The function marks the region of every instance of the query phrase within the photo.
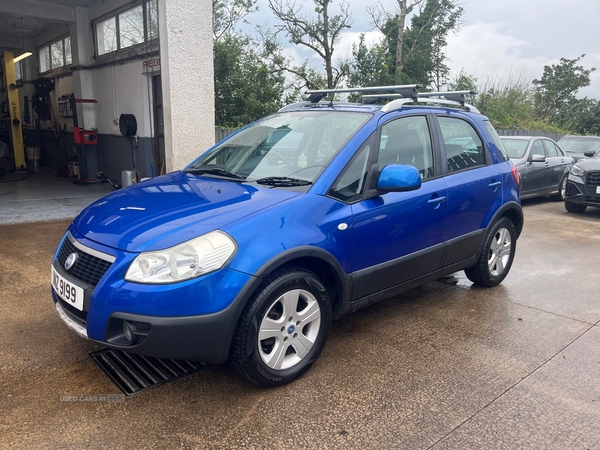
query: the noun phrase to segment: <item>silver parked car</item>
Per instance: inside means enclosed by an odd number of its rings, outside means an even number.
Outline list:
[[[501,139],[509,156],[517,168],[521,179],[521,199],[539,196],[554,196],[558,200],[563,201],[565,197],[568,174],[575,161],[572,157],[566,155],[560,147],[551,139],[544,137],[520,136],[502,136]]]

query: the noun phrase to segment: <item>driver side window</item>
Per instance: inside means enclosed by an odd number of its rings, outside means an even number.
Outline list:
[[[540,155],[544,157],[546,157],[544,148],[541,140],[536,140],[532,145],[531,151],[530,154],[532,158],[533,156],[534,155]]]
[[[432,145],[427,120],[425,116],[409,116],[390,121],[383,125],[381,133],[381,139],[378,159],[379,171],[389,164],[400,164],[411,165],[417,168],[420,174],[422,179],[426,179],[434,175]]]

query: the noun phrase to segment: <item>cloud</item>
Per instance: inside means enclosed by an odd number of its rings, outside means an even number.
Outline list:
[[[457,75],[462,68],[469,74],[475,76],[481,84],[489,78],[502,78],[506,79],[512,75],[523,75],[528,81],[538,76],[542,73],[545,60],[541,57],[531,58],[523,56],[523,50],[529,45],[526,41],[506,34],[501,31],[503,24],[492,24],[479,22],[465,27],[457,34],[450,34],[448,38],[447,55],[452,73]]]
[[[467,73],[476,77],[481,85],[490,79],[497,80],[507,80],[511,77],[523,77],[527,82],[542,76],[544,65],[557,64],[561,58],[545,56],[539,52],[532,52],[532,45],[527,41],[506,33],[508,26],[504,23],[491,23],[478,22],[465,26],[458,34],[451,34],[448,38],[447,55],[449,59],[448,64],[453,75],[458,74],[462,68]],[[590,86],[580,91],[578,95],[600,99],[600,74],[593,72]],[[581,62],[584,67],[600,67],[600,52],[585,57]],[[535,57],[527,56],[532,54],[540,55]]]

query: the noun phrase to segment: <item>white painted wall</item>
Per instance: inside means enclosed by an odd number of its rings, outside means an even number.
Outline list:
[[[163,91],[166,160],[168,172],[185,166],[199,154],[199,149],[206,149],[214,143],[214,89],[213,64],[212,2],[205,0],[171,0],[158,2],[161,64]]]
[[[96,108],[96,125],[99,133],[106,134],[120,135],[118,121],[120,114],[135,114],[138,125],[138,137],[150,137],[152,128],[149,113],[152,109],[151,102],[151,92],[152,86],[148,86],[148,79],[142,72],[142,59],[127,63],[107,66],[91,71],[94,91],[98,101]],[[148,96],[148,88],[150,88],[150,100]]]

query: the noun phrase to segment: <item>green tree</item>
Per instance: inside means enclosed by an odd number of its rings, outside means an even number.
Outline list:
[[[464,91],[466,90],[477,91],[477,85],[478,79],[473,76],[468,74],[463,68],[455,77],[448,82],[448,89],[452,91]]]
[[[455,0],[423,0],[408,2],[404,0],[398,2],[398,7],[393,15],[386,12],[380,4],[367,8],[372,18],[373,22],[385,36],[385,45],[388,51],[388,59],[395,75],[396,83],[417,83],[439,90],[446,81],[449,71],[447,60],[444,50],[447,44],[448,33],[457,31],[460,26],[460,18],[464,9],[458,5]],[[419,8],[412,17],[409,26],[405,27],[406,16],[415,8]]]
[[[336,87],[347,72],[347,64],[343,63],[335,65],[333,60],[335,48],[341,37],[341,32],[351,27],[352,19],[349,10],[349,4],[341,0],[338,14],[331,15],[330,7],[334,0],[313,0],[316,17],[305,14],[302,8],[302,4],[298,5],[294,0],[269,0],[269,6],[281,23],[276,25],[277,33],[284,33],[292,44],[303,46],[315,52],[323,61],[325,72],[326,87],[331,89]],[[303,80],[304,84],[309,87],[318,87],[321,81],[317,71],[310,68],[307,61],[301,67],[280,67]]]
[[[255,10],[256,0],[213,0],[214,70],[215,94],[215,120],[218,127],[237,127],[245,125],[280,108],[285,84],[284,76],[271,60],[266,60],[264,56],[266,51],[276,53],[275,49],[266,47],[268,43],[262,46],[248,37],[243,35],[236,29],[238,22]]]
[[[561,58],[559,64],[544,67],[542,78],[533,80],[535,90],[533,98],[536,114],[538,118],[560,126],[569,126],[571,119],[568,112],[582,105],[576,97],[578,90],[590,84],[590,75],[596,68],[587,69],[577,64],[585,55],[572,59]]]
[[[515,129],[534,130],[565,133],[563,129],[547,121],[537,120],[533,103],[534,90],[532,85],[521,76],[515,79],[511,76],[506,82],[500,79],[488,81],[479,89],[479,93],[475,98],[473,104],[479,109],[482,114],[487,116],[496,128]]]
[[[412,12],[413,8],[422,3],[425,0],[396,0],[397,6],[394,11],[387,11],[380,2],[367,7],[367,11],[371,17],[373,25],[379,29],[386,36],[390,55],[393,55],[392,59],[395,67],[394,73],[397,84],[402,83],[402,74],[404,70],[404,62],[403,53],[405,48],[404,41],[406,18]]]
[[[358,45],[353,44],[352,56],[348,78],[348,85],[351,87],[358,87],[381,86],[389,85],[394,83],[394,77],[390,70],[387,53],[385,47],[381,44],[375,44],[369,48],[365,41],[365,35],[361,33]],[[352,101],[359,100],[353,96],[351,96]]]
[[[563,109],[562,114],[565,128],[571,133],[582,135],[596,135],[600,136],[600,101],[587,98],[573,100]]]

